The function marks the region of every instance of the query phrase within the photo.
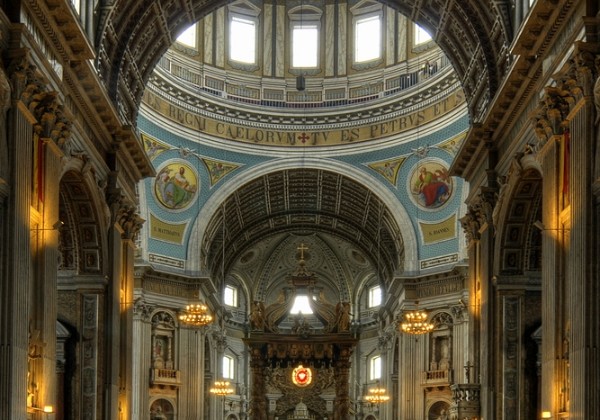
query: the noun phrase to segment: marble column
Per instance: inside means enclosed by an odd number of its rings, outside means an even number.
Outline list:
[[[39,339],[43,346],[43,354],[37,367],[38,385],[38,407],[42,407],[47,405],[56,406],[56,339],[57,302],[58,240],[60,229],[56,224],[59,219],[59,181],[62,167],[61,160],[63,153],[52,138],[37,139],[39,145],[38,152],[43,154],[43,167],[36,169],[43,172],[43,185],[37,185],[43,192],[43,201],[38,200],[39,217],[38,230],[32,230],[32,241],[35,241],[34,264],[35,268],[33,293],[32,298],[32,311],[31,324],[32,328],[40,332]],[[37,197],[42,197],[39,193]],[[46,127],[50,129],[55,127]]]
[[[10,187],[2,185],[2,194],[6,195],[5,205],[2,210],[6,218],[2,223],[3,245],[1,257],[0,284],[0,297],[3,303],[0,307],[0,317],[2,324],[0,339],[0,417],[6,419],[23,420],[27,417],[28,387],[34,384],[33,378],[28,379],[28,370],[29,316],[30,312],[29,299],[31,288],[30,233],[30,218],[32,177],[33,129],[35,119],[21,100],[21,94],[27,85],[32,82],[32,70],[23,51],[8,52],[8,59],[13,61],[8,72],[13,88],[11,106],[7,116],[7,129],[8,167],[6,173]]]
[[[149,375],[151,367],[151,356],[153,347],[150,317],[153,307],[140,298],[134,305],[133,330],[132,339],[133,362],[132,367],[132,387],[133,391],[132,395],[131,418],[134,419],[147,420],[150,406],[148,397],[149,381]]]
[[[542,233],[542,342],[541,351],[541,394],[540,409],[557,413],[560,404],[556,390],[560,388],[562,356],[560,351],[563,339],[565,302],[564,287],[564,256],[563,252],[565,231],[561,229],[562,225],[559,216],[562,209],[561,162],[565,146],[563,136],[555,136],[538,152],[538,159],[541,163],[543,173],[542,200],[541,210],[542,214],[542,223],[545,229]]]
[[[598,386],[600,375],[600,327],[599,323],[600,311],[597,300],[598,296],[598,262],[595,258],[594,251],[598,246],[599,238],[592,236],[594,223],[592,206],[593,196],[591,188],[592,160],[594,148],[593,105],[591,98],[587,97],[576,115],[570,121],[570,136],[571,140],[570,155],[571,161],[569,177],[570,211],[569,261],[567,265],[567,280],[568,346],[568,357],[570,366],[569,379],[569,403],[567,407],[572,419],[593,419],[600,418],[600,405],[597,400],[600,391]]]

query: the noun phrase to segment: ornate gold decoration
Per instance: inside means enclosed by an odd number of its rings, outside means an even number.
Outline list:
[[[383,403],[389,401],[390,397],[386,392],[385,388],[377,386],[377,387],[368,389],[368,394],[364,397],[367,402],[374,404],[378,404]]]
[[[416,335],[428,333],[434,329],[434,324],[428,321],[428,316],[426,312],[421,310],[416,309],[412,311],[406,312],[403,317],[405,321],[401,323],[401,329],[404,333]]]
[[[301,387],[305,387],[311,384],[312,380],[312,369],[303,367],[303,365],[299,365],[299,366],[292,370],[292,381],[296,386]]]
[[[234,393],[234,389],[230,386],[230,382],[228,381],[222,380],[224,381],[215,381],[213,385],[209,390],[210,393],[215,395],[224,396],[229,395]]]
[[[208,308],[203,302],[198,304],[190,305],[186,305],[186,309],[183,313],[179,315],[179,320],[184,323],[191,326],[196,327],[202,327],[207,325],[213,321],[213,316],[208,312]]]

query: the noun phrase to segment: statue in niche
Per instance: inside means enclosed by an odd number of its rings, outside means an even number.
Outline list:
[[[336,312],[337,320],[338,332],[345,332],[349,331],[350,323],[350,302],[339,302],[336,306]]]
[[[439,370],[447,370],[450,368],[449,349],[449,345],[448,341],[449,341],[447,337],[441,339],[440,352],[440,356],[439,360],[438,365]]]
[[[450,341],[448,336],[443,336],[439,337],[435,337],[432,342],[431,356],[430,365],[430,370],[449,370],[451,367]]]
[[[153,366],[156,368],[164,368],[164,362],[165,358],[164,356],[165,352],[164,347],[165,344],[163,339],[157,336],[155,336],[153,352]]]
[[[263,302],[258,301],[254,301],[250,315],[250,321],[252,330],[264,330],[265,316],[265,308]]]

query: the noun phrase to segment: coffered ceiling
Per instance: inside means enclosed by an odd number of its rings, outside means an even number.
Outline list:
[[[394,209],[387,208],[369,188],[337,173],[314,169],[295,169],[271,173],[253,180],[237,190],[227,199],[208,225],[202,248],[206,262],[213,270],[220,271],[224,250],[226,271],[241,255],[266,238],[286,232],[301,234],[316,232],[338,237],[356,245],[370,260],[373,266],[379,266],[388,279],[395,270],[402,269],[403,257],[403,240],[401,230],[393,216]],[[224,236],[226,247],[222,247]]]

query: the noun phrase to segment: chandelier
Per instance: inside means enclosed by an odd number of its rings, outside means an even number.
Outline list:
[[[385,388],[379,387],[370,388],[368,392],[370,393],[363,398],[367,401],[372,404],[378,404],[386,402],[391,398],[387,394]]]
[[[213,385],[209,390],[209,392],[215,395],[222,396],[224,396],[229,395],[234,393],[234,389],[230,386],[230,382],[226,381],[215,381]]]
[[[187,305],[185,310],[179,317],[180,321],[191,326],[196,327],[202,327],[207,325],[213,321],[213,317],[208,311],[208,307],[203,303],[198,303],[200,304]]]
[[[402,332],[415,335],[424,334],[431,332],[434,328],[434,324],[428,321],[428,316],[426,312],[417,309],[412,311],[407,312],[403,315],[404,321],[400,324]]]

